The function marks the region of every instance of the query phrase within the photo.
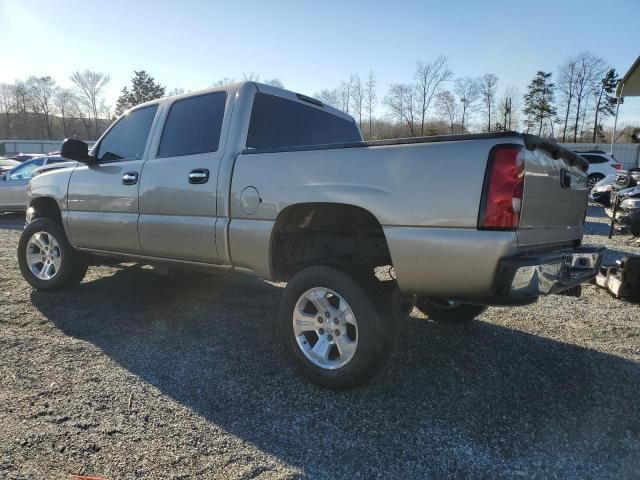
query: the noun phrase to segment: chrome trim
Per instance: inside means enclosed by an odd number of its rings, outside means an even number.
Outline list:
[[[580,249],[565,253],[561,252],[553,258],[542,258],[540,262],[527,263],[521,259],[513,259],[523,263],[516,268],[510,283],[509,295],[517,297],[527,297],[544,295],[556,293],[569,289],[594,278],[598,272],[603,256],[603,249]]]

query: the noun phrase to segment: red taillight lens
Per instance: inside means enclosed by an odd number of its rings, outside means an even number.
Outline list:
[[[486,174],[478,226],[481,229],[511,230],[518,228],[524,182],[524,164],[523,147],[516,145],[496,146],[492,151],[490,156]]]
[[[623,166],[624,165],[619,163],[616,163],[612,164],[612,167],[617,170],[622,170]]]

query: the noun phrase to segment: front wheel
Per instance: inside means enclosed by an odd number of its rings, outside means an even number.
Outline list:
[[[393,352],[397,336],[397,324],[394,312],[392,296],[366,282],[356,282],[352,276],[333,268],[322,266],[311,266],[297,273],[287,284],[281,302],[278,315],[278,328],[283,344],[301,373],[311,381],[327,388],[338,389],[351,388],[368,382],[385,367]]]
[[[39,218],[28,224],[23,231],[20,238],[17,251],[19,267],[24,279],[35,289],[44,291],[60,289],[80,283],[87,271],[87,266],[77,251],[69,244],[62,226],[49,218]]]
[[[468,304],[452,300],[447,300],[420,298],[416,305],[419,310],[431,319],[437,321],[442,321],[456,323],[460,323],[470,321],[476,318],[489,308],[487,306]]]

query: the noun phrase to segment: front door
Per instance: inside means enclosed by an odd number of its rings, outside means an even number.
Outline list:
[[[98,163],[78,166],[71,175],[68,192],[68,225],[70,242],[78,247],[126,253],[141,253],[137,228],[139,212],[138,203],[138,190],[146,147],[158,106],[152,105],[131,111],[115,123],[103,137],[92,152]]]
[[[143,169],[140,187],[140,216],[138,229],[142,252],[149,256],[207,263],[218,263],[215,238],[217,176],[224,148],[224,128],[226,92],[214,92],[201,95],[179,99],[164,107],[166,118],[162,132],[157,135]]]

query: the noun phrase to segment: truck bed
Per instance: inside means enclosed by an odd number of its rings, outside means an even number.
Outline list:
[[[563,156],[573,165],[578,165],[586,171],[588,167],[588,162],[574,152],[564,148],[557,144],[536,136],[512,131],[504,131],[502,132],[494,132],[470,134],[464,134],[429,136],[414,137],[343,143],[301,146],[272,149],[246,149],[241,153],[249,154],[320,150],[352,148],[429,143],[507,138],[517,136],[522,137],[528,149],[542,148]]]

